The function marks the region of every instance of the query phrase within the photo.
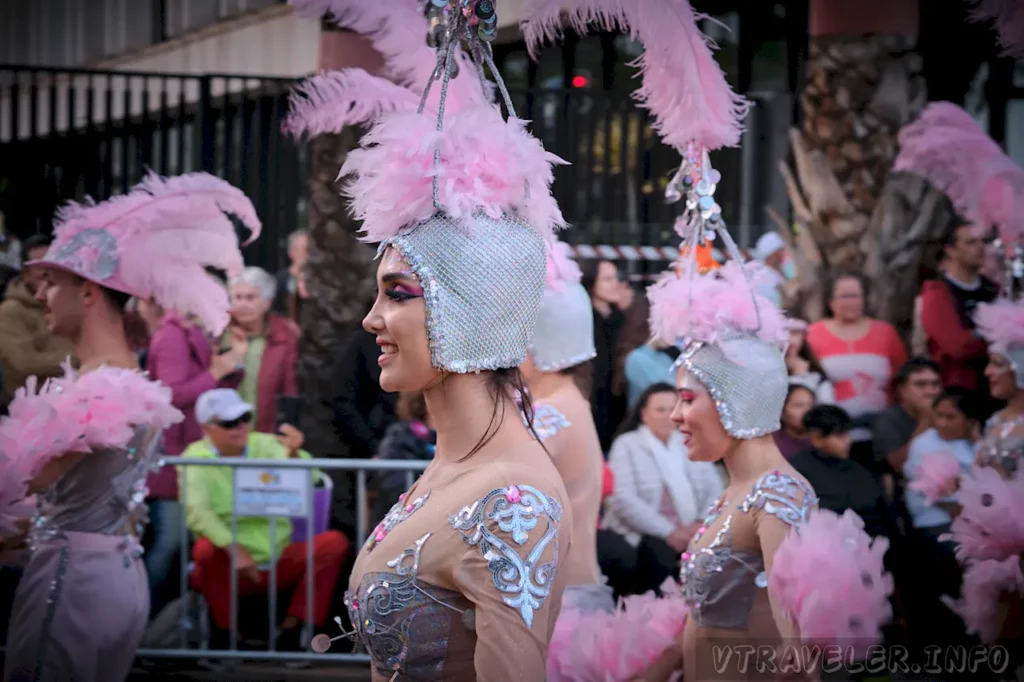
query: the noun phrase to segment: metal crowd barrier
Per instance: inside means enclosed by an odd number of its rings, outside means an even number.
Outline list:
[[[141,648],[136,655],[143,658],[203,659],[208,658],[253,661],[297,661],[304,660],[322,662],[369,663],[368,655],[303,652],[276,652],[278,595],[276,561],[269,562],[268,611],[269,634],[267,651],[238,650],[238,581],[236,544],[238,529],[238,516],[233,503],[230,523],[233,542],[231,554],[229,649],[210,649],[207,642],[202,642],[199,648],[190,648],[189,631],[192,626],[182,598],[189,594],[189,565],[191,555],[186,510],[188,490],[182,483],[179,487],[179,502],[182,506],[180,582],[179,600],[182,604],[182,616],[179,620],[181,640],[179,648]],[[242,458],[201,458],[167,457],[162,460],[163,464],[183,467],[200,466],[230,467],[234,470],[248,468],[272,470],[298,469],[307,471],[306,489],[306,614],[315,613],[314,549],[313,542],[315,534],[314,469],[322,471],[356,471],[357,538],[350,552],[358,552],[367,535],[371,521],[367,517],[367,471],[406,471],[406,489],[412,486],[415,472],[422,472],[429,462],[414,460],[311,459],[261,460]],[[342,635],[331,621],[336,614],[331,614],[325,626],[331,636]],[[312,637],[313,623],[306,623],[303,641],[309,642]],[[276,523],[270,523],[270,545],[276,547]],[[283,515],[265,514],[266,518],[290,518]],[[340,582],[334,590],[344,590],[348,586]]]

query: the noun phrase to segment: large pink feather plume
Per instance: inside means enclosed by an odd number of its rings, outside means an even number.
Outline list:
[[[972,21],[983,22],[993,21],[999,37],[999,41],[1004,50],[1004,55],[1020,60],[1024,58],[1024,0],[969,0],[974,6],[970,14]]]
[[[664,273],[658,281],[647,290],[651,306],[650,317],[652,335],[665,344],[676,345],[684,339],[710,343],[739,334],[755,334],[760,340],[783,349],[789,342],[788,321],[777,306],[756,291],[764,271],[755,264],[742,265],[730,260],[719,269],[703,274],[671,271]]]
[[[292,90],[289,96],[289,113],[282,127],[285,133],[297,138],[339,133],[344,127],[371,123],[385,112],[417,110],[419,99],[412,90],[357,68],[350,68],[337,71],[326,72],[308,79]]]
[[[904,127],[899,134],[900,151],[894,165],[895,170],[910,172],[923,178],[945,194],[963,217],[980,226],[998,224],[1005,242],[1014,243],[1024,235],[1024,171],[1011,160],[967,112],[947,101],[929,104],[917,119]]]
[[[914,479],[908,484],[909,488],[923,494],[928,501],[933,504],[938,500],[949,495],[955,491],[961,472],[961,467],[959,462],[952,453],[947,450],[926,453],[922,458]]]
[[[368,38],[384,60],[388,78],[411,89],[418,99],[422,93],[437,63],[437,52],[426,45],[428,26],[425,16],[420,12],[418,0],[289,0],[289,4],[304,16],[317,19],[329,13],[336,24]],[[477,67],[461,49],[456,49],[456,59],[460,75],[450,81],[445,109],[456,111],[491,102],[491,92],[477,76]],[[434,87],[426,103],[428,110],[437,111],[440,87]]]
[[[535,53],[542,40],[560,37],[566,18],[572,28],[582,35],[594,24],[605,30],[622,29],[644,45],[644,54],[636,61],[642,72],[642,83],[634,95],[655,117],[655,128],[666,144],[680,149],[692,140],[709,149],[737,146],[743,131],[742,121],[750,107],[750,102],[733,92],[712,53],[714,45],[698,28],[697,22],[707,17],[695,12],[686,0],[523,0],[522,16],[527,17],[524,27],[524,34],[531,51]]]
[[[998,616],[1000,599],[1020,599],[1020,593],[1024,591],[1024,575],[1021,570],[1021,556],[1014,555],[1000,561],[991,559],[978,562],[968,566],[964,572],[960,600],[955,600],[945,595],[942,601],[961,617],[967,627],[967,634],[978,634],[982,642],[987,645],[997,644],[1001,622]]]
[[[1024,300],[999,299],[992,303],[979,305],[974,314],[974,321],[980,335],[999,352],[1005,352],[1009,349],[1024,346]]]
[[[546,278],[546,285],[548,289],[555,291],[563,291],[567,283],[580,283],[582,275],[579,265],[572,256],[571,246],[563,242],[559,241],[550,245],[548,252]]]
[[[881,628],[891,617],[889,598],[893,591],[892,577],[884,570],[883,559],[889,543],[885,538],[872,538],[865,533],[863,521],[849,509],[841,516],[830,511],[818,509],[813,512],[806,523],[790,532],[773,555],[768,586],[773,596],[793,621],[803,641],[823,645],[851,646],[861,656],[866,648],[881,641]]]
[[[565,162],[544,150],[541,142],[526,131],[525,122],[517,118],[503,119],[497,108],[487,105],[446,116],[444,130],[438,133],[433,116],[398,112],[382,115],[376,126],[362,138],[361,148],[350,152],[339,176],[353,175],[344,190],[351,199],[353,215],[363,221],[364,241],[381,242],[397,234],[401,229],[432,217],[435,212],[431,180],[437,175],[439,207],[449,216],[471,227],[474,214],[481,213],[495,219],[506,213],[515,213],[551,240],[554,229],[566,225],[550,189],[553,178],[552,166]],[[435,170],[434,151],[440,150],[440,163]]]
[[[230,275],[238,274],[243,266],[234,224],[227,214],[232,214],[251,231],[250,242],[260,234],[261,226],[255,208],[243,192],[223,180],[203,172],[165,178],[151,172],[127,194],[114,197],[98,204],[72,203],[59,210],[52,253],[84,230],[100,228],[112,234],[118,242],[119,267],[115,276],[101,283],[142,298],[153,298],[164,308],[195,314],[209,331],[219,335],[228,322],[229,302],[225,288],[203,270],[207,266],[224,270]]]
[[[949,535],[945,536],[955,542],[957,558],[967,564],[988,559],[1003,560],[1012,555],[1024,554],[1024,474],[1018,472],[1009,480],[1004,479],[995,468],[976,466],[962,476],[956,499],[961,506],[961,512],[952,522]]]
[[[689,609],[680,596],[679,587],[670,581],[662,589],[666,597],[658,598],[653,592],[624,598],[616,612],[582,611],[571,608],[564,609],[557,620],[548,651],[547,682],[627,682],[639,678],[668,648],[678,646]]]

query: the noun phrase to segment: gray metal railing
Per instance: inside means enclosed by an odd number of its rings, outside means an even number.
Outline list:
[[[429,462],[416,460],[289,459],[285,460],[260,460],[244,458],[201,458],[169,457],[162,460],[163,464],[181,467],[204,466],[230,467],[234,470],[255,468],[271,470],[298,469],[307,471],[306,490],[306,612],[311,621],[315,608],[314,553],[315,519],[314,489],[317,472],[344,471],[356,473],[357,536],[353,551],[358,551],[367,536],[369,528],[367,478],[367,471],[406,471],[406,488],[412,487],[416,472],[422,471]],[[278,589],[275,556],[263,567],[270,572],[268,587],[268,651],[239,650],[238,645],[238,628],[239,592],[237,565],[238,514],[233,502],[230,522],[232,538],[231,560],[229,645],[227,649],[210,649],[207,642],[201,642],[198,648],[190,647],[189,632],[192,624],[187,617],[180,618],[181,633],[180,646],[176,648],[141,648],[137,656],[148,658],[199,659],[207,658],[242,659],[253,661],[292,661],[299,660],[354,663],[369,662],[367,655],[276,651]],[[180,529],[181,553],[180,598],[189,594],[190,554],[187,515],[182,514],[183,521]],[[182,483],[179,487],[179,501],[183,508],[188,505],[188,487]],[[270,543],[273,553],[276,549],[276,521],[270,524]],[[307,621],[304,641],[308,642],[312,636],[313,623]],[[267,514],[266,518],[274,520],[287,517]]]

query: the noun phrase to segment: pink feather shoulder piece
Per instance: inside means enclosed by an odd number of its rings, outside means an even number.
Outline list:
[[[10,414],[0,420],[0,442],[14,444],[7,454],[28,480],[54,459],[69,453],[84,453],[96,448],[124,448],[132,438],[136,427],[145,425],[160,431],[183,420],[183,414],[172,405],[170,389],[150,379],[140,371],[104,367],[78,377],[66,364],[64,377],[49,380],[39,388],[35,377],[30,378],[25,387],[17,391],[10,407]]]
[[[1024,346],[1024,300],[1000,299],[989,304],[982,304],[978,306],[974,314],[974,320],[980,335],[998,351],[1006,352],[1010,348]]]
[[[687,0],[524,0],[522,16],[528,17],[524,24],[524,34],[531,52],[535,52],[543,40],[561,36],[565,22],[582,35],[594,24],[605,30],[621,29],[643,44],[645,53],[636,61],[642,72],[642,83],[634,95],[654,116],[656,129],[665,143],[680,150],[691,140],[710,150],[738,145],[743,129],[742,122],[750,107],[750,102],[733,92],[712,53],[714,45],[699,29],[697,22],[705,17],[695,12]]]
[[[361,148],[350,151],[338,177],[352,175],[344,189],[356,218],[363,221],[364,241],[379,243],[396,235],[400,230],[430,218],[435,212],[431,182],[436,175],[438,182],[438,207],[450,217],[471,228],[474,216],[481,213],[495,220],[505,214],[516,214],[550,240],[554,230],[566,224],[550,190],[553,179],[553,166],[565,162],[545,150],[541,142],[526,131],[525,122],[517,118],[503,119],[499,110],[489,104],[447,115],[443,131],[438,132],[435,117],[415,113],[397,112],[382,115],[361,141]],[[441,155],[435,169],[435,150]]]
[[[706,273],[667,271],[648,290],[648,297],[651,305],[650,320],[652,335],[665,344],[676,345],[685,340],[712,343],[738,335],[754,335],[763,342],[777,346],[781,351],[789,341],[788,320],[774,303],[756,292],[764,271],[754,264],[741,265],[731,260],[721,267]]]
[[[289,94],[289,113],[282,126],[284,132],[296,138],[313,137],[324,134],[334,134],[349,126],[371,123],[383,113],[397,111],[415,111],[420,100],[411,89],[396,84],[386,79],[374,76],[361,69],[351,68],[337,71],[326,72],[305,80]]]
[[[153,298],[166,309],[195,314],[209,331],[218,333],[227,325],[229,305],[224,287],[204,271],[205,267],[219,268],[233,275],[241,271],[243,263],[232,215],[251,231],[250,242],[260,234],[261,226],[255,208],[243,192],[224,181],[206,173],[196,173],[166,178],[150,173],[127,194],[114,197],[101,203],[70,203],[58,212],[54,242],[43,262],[52,266],[64,268],[107,287],[146,299]]]
[[[1024,0],[969,0],[973,7],[969,17],[976,22],[994,22],[1000,43],[1004,50],[1004,55],[1020,60],[1024,58]]]
[[[1001,561],[1011,556],[1024,554],[1024,474],[1018,472],[1009,480],[1003,479],[997,470],[990,467],[974,466],[971,471],[962,476],[956,499],[961,506],[961,512],[952,522],[948,536],[956,545],[956,555],[961,562],[967,564],[991,559]]]
[[[812,512],[807,522],[791,531],[775,552],[767,587],[795,624],[803,641],[823,645],[850,646],[859,655],[864,655],[866,647],[881,642],[881,627],[892,617],[888,599],[893,591],[892,577],[884,570],[883,559],[889,543],[883,538],[873,539],[864,532],[861,518],[848,509],[841,517],[830,511],[818,509]]]
[[[948,102],[936,102],[927,106],[918,118],[904,127],[899,134],[900,150],[894,165],[895,170],[909,172],[922,177],[945,194],[963,217],[978,225],[998,224],[1004,240],[1013,244],[1024,235],[1024,171],[1006,155],[971,116],[959,107]]]
[[[418,100],[437,63],[437,53],[425,44],[428,27],[427,19],[419,10],[419,3],[415,0],[289,0],[289,4],[305,17],[318,19],[329,13],[332,21],[341,27],[367,37],[384,59],[388,78],[410,89]],[[448,92],[447,109],[453,112],[491,102],[491,93],[477,76],[477,68],[460,48],[456,53],[456,63],[461,75],[451,81]],[[427,99],[427,109],[437,111],[439,92],[436,88]]]

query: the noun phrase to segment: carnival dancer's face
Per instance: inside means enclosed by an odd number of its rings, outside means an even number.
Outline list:
[[[389,247],[382,256],[377,272],[378,295],[372,308],[363,321],[363,328],[376,335],[381,352],[377,362],[381,366],[380,386],[386,392],[405,392],[420,391],[436,382],[441,373],[432,364],[426,328],[426,312],[424,291],[408,264],[397,250]]]
[[[998,400],[1008,400],[1014,397],[1018,390],[1013,364],[1010,359],[1000,353],[990,352],[989,361],[985,369],[984,373],[989,384],[991,396]]]
[[[680,368],[677,374],[677,385],[678,398],[672,418],[682,435],[688,451],[688,458],[692,461],[714,462],[720,459],[728,452],[734,441],[724,429],[714,402],[706,387],[684,368]]]
[[[47,268],[41,271],[40,284],[36,292],[36,299],[45,303],[45,320],[49,331],[55,335],[68,339],[74,340],[79,334],[85,309],[85,282],[65,271]]]

